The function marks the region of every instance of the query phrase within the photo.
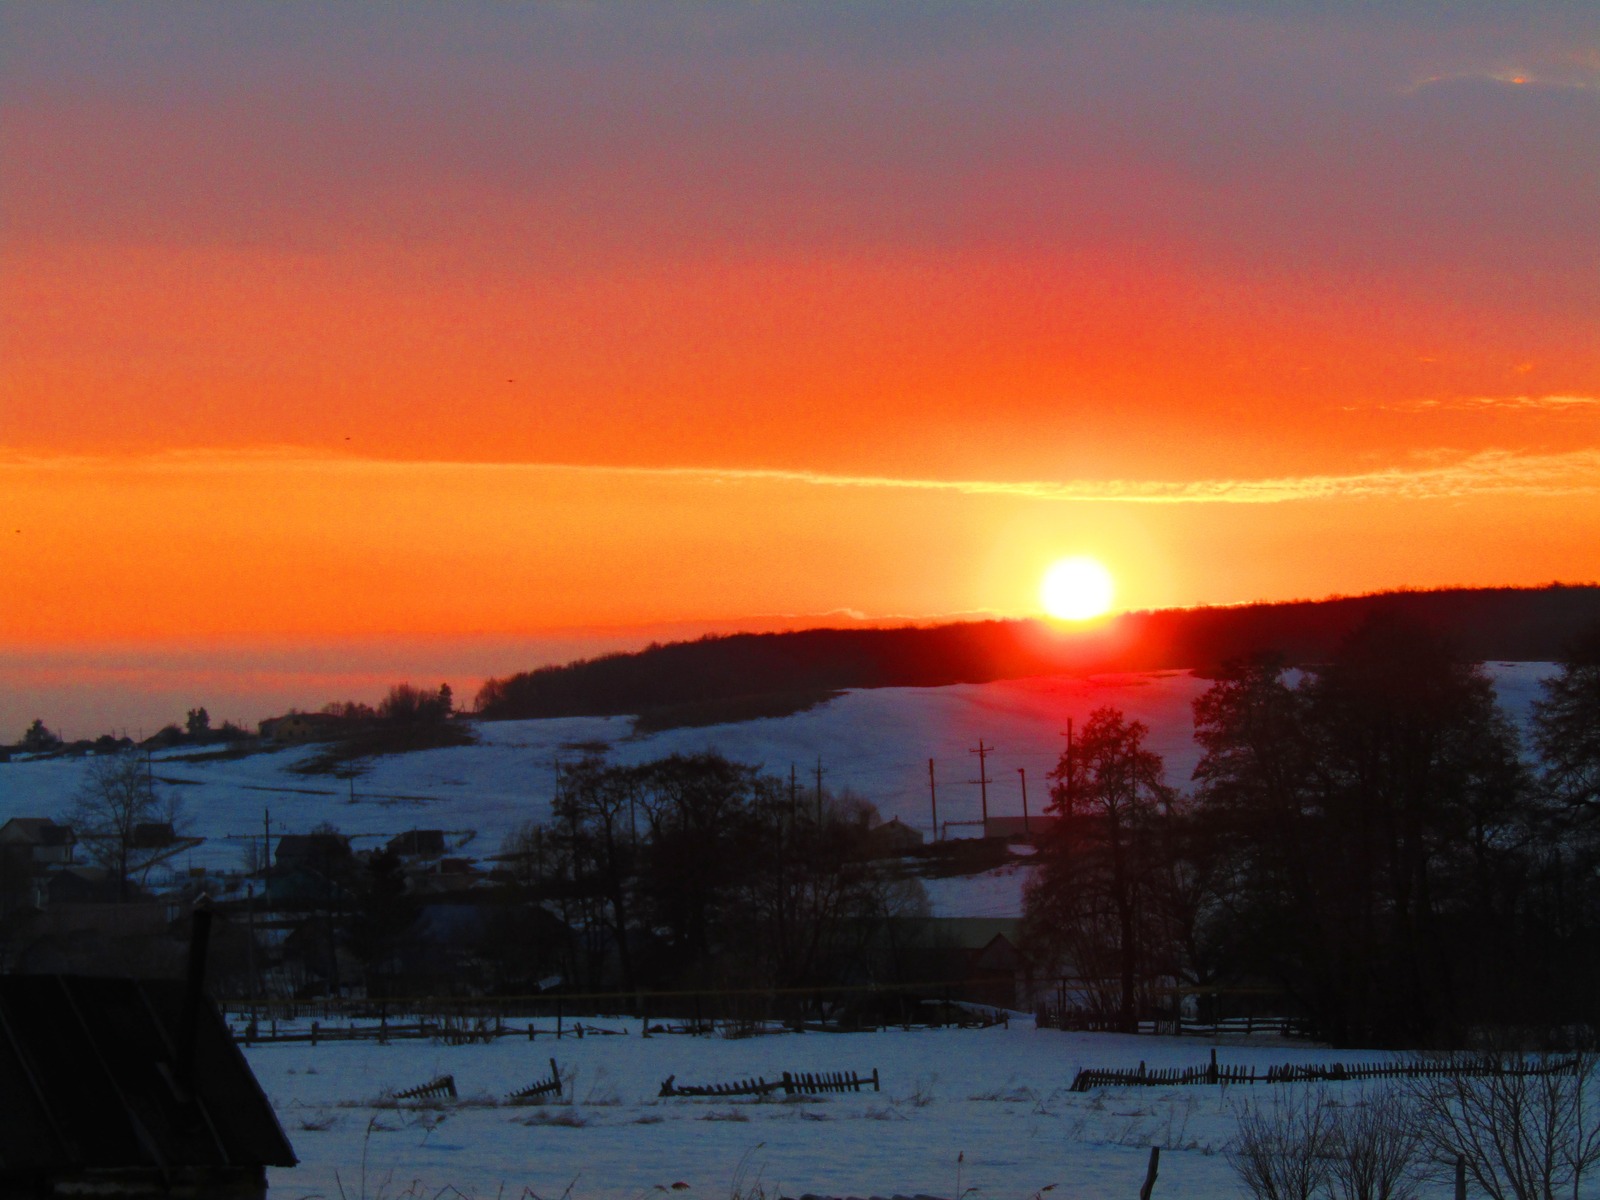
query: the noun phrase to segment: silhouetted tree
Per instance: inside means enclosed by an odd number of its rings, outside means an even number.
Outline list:
[[[414,897],[409,895],[400,857],[386,848],[372,853],[353,879],[351,912],[348,928],[349,949],[368,967],[369,995],[375,979],[394,972],[395,960],[406,933],[415,922],[419,909]]]
[[[597,936],[590,936],[588,958],[593,984],[598,985],[607,948],[615,948],[623,987],[631,988],[636,984],[630,942],[634,929],[637,843],[632,819],[635,785],[632,772],[610,767],[599,757],[590,756],[559,770],[557,794],[552,804],[551,841],[565,867],[565,877],[559,880],[561,898],[575,906],[580,927]]]
[[[79,843],[84,845],[91,860],[106,868],[117,882],[119,897],[126,900],[130,878],[137,873],[142,879],[153,865],[171,853],[170,847],[141,845],[140,826],[165,823],[176,828],[181,822],[181,806],[175,797],[161,797],[156,793],[146,760],[136,752],[126,751],[118,754],[97,756],[86,761],[84,778],[77,792],[71,818]]]
[[[620,767],[593,756],[561,767],[549,824],[524,827],[506,849],[523,903],[542,903],[557,911],[573,937],[565,941],[566,973],[593,986],[798,987],[838,981],[861,972],[886,916],[915,910],[919,889],[892,887],[882,866],[862,852],[872,816],[870,807],[850,797],[792,804],[787,786],[749,766],[709,753],[665,758],[636,767]],[[508,912],[505,928],[533,926]]]
[[[1554,797],[1572,807],[1600,814],[1600,624],[1595,624],[1576,639],[1562,659],[1558,673],[1544,682],[1542,697],[1534,702],[1534,741],[1545,765],[1544,782]]]
[[[1114,1000],[1120,1025],[1135,1028],[1140,986],[1149,979],[1153,960],[1162,956],[1159,913],[1164,822],[1171,822],[1175,793],[1164,784],[1162,759],[1144,745],[1149,728],[1110,706],[1094,710],[1080,737],[1053,772],[1050,808],[1059,818],[1040,843],[1037,872],[1024,891],[1030,941],[1050,954],[1070,958],[1084,980],[1105,984],[1115,979]]]
[[[377,716],[388,723],[399,725],[435,723],[445,720],[449,716],[451,699],[447,689],[436,692],[429,692],[407,683],[392,686],[377,710]]]
[[[1235,664],[1196,704],[1200,815],[1226,849],[1228,884],[1214,914],[1213,934],[1230,952],[1235,969],[1276,979],[1311,1012],[1323,1034],[1337,1041],[1417,1042],[1459,1019],[1489,946],[1513,954],[1534,822],[1514,732],[1498,708],[1487,677],[1428,632],[1379,615],[1354,630],[1331,659],[1291,685],[1276,662]]]
[[[661,936],[663,956],[692,978],[706,979],[715,966],[721,933],[753,862],[754,829],[750,816],[759,774],[755,768],[709,753],[687,756],[675,755],[646,765],[638,770],[639,806],[649,834],[640,862],[642,899],[651,928]]]
[[[23,751],[46,752],[57,748],[63,743],[58,735],[47,728],[41,718],[35,718],[22,737],[20,744]]]
[[[210,720],[209,715],[204,707],[188,710],[186,721],[186,731],[189,737],[197,739],[205,737],[210,731]]]

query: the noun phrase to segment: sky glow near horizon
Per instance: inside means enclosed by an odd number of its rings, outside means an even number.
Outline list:
[[[1035,612],[1042,570],[1069,554],[1104,560],[1127,608],[1285,599],[1404,586],[1532,584],[1600,579],[1600,11],[1564,5],[936,5],[324,6],[0,5],[0,742],[31,716],[77,721],[104,655],[132,647],[203,704],[208,678],[174,646],[467,644],[482,637],[537,657],[645,641],[658,630],[815,621],[845,611],[879,619]],[[419,661],[463,676],[535,666],[419,652]]]

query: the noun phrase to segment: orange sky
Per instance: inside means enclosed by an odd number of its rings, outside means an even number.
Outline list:
[[[839,609],[876,618],[1031,612],[1039,572],[1061,553],[1103,556],[1128,607],[1291,598],[1389,587],[1600,579],[1600,13],[1576,6],[1227,4],[1042,6],[433,6],[423,9],[61,4],[0,8],[0,651],[94,656],[106,647],[491,634],[556,639],[573,628],[816,618]],[[0,740],[37,694],[13,679]]]

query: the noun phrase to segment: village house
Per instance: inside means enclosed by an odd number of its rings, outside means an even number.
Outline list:
[[[327,713],[291,713],[278,717],[265,719],[258,723],[258,731],[261,737],[281,743],[295,744],[335,740],[350,732],[351,723],[347,718]]]
[[[392,837],[386,845],[387,851],[395,855],[408,865],[415,861],[437,859],[444,856],[447,849],[444,832],[437,829],[413,829]]]
[[[0,826],[0,846],[25,847],[32,862],[37,866],[46,867],[72,863],[77,839],[71,826],[58,824],[47,817],[19,817],[10,819]]]

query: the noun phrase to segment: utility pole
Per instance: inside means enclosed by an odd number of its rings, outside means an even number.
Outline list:
[[[248,930],[247,953],[247,975],[252,1023],[255,1019],[258,988],[255,936],[255,902],[253,885],[247,883],[247,908]]]
[[[1019,766],[1017,769],[1021,783],[1022,806],[1024,825],[1024,837],[1029,836],[1029,817],[1027,800],[1026,779],[1025,768]]]
[[[980,763],[980,777],[978,782],[980,786],[981,812],[984,830],[984,836],[987,836],[987,785],[989,781],[986,772],[986,755],[992,752],[997,748],[992,746],[985,746],[981,738],[977,749],[969,750],[969,753],[978,755]]]
[[[1066,770],[1063,783],[1065,802],[1062,814],[1063,819],[1070,819],[1073,815],[1074,789],[1073,736],[1073,722],[1070,717],[1063,735],[1067,741],[1065,759]]]
[[[932,817],[934,840],[939,841],[939,830],[937,813],[936,789],[933,757],[928,759],[928,771],[930,791],[930,801]]]

